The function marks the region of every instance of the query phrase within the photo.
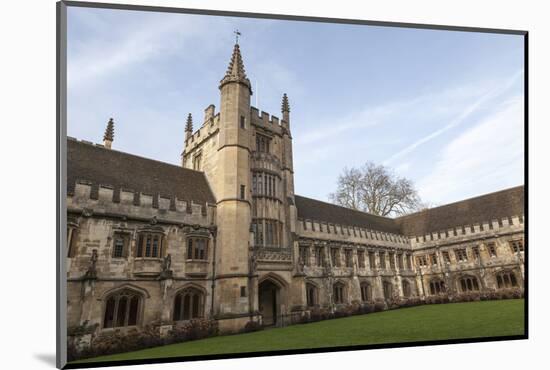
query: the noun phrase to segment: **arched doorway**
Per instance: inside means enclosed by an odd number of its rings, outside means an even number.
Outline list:
[[[272,326],[277,325],[277,319],[279,315],[280,311],[279,306],[279,286],[274,283],[270,279],[262,281],[259,285],[258,295],[259,299],[259,310],[262,315],[262,322],[264,326]]]

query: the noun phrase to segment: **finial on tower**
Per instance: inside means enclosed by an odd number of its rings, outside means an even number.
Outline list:
[[[245,69],[238,42],[238,38],[240,34],[239,30],[235,31],[236,37],[236,41],[230,61],[229,65],[224,77],[220,82],[220,89],[226,84],[230,82],[235,82],[243,84],[249,88],[252,95],[251,84],[249,80],[246,75]]]
[[[185,134],[186,140],[192,135],[193,131],[193,126],[192,115],[193,114],[189,113],[187,119],[185,130],[186,136]]]
[[[192,115],[193,114],[189,113],[187,119],[186,126],[185,130],[191,132],[193,131],[193,126]]]
[[[110,118],[107,125],[104,135],[103,140],[105,149],[106,148],[111,149],[112,143],[114,140],[114,123],[113,118]]]
[[[234,32],[235,34],[236,39],[235,43],[238,44],[238,41],[239,37],[241,34],[237,28]]]
[[[287,94],[285,93],[283,94],[282,103],[282,108],[281,108],[283,113],[286,112],[290,112],[290,109]]]

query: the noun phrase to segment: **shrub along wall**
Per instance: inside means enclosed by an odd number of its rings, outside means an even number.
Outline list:
[[[68,361],[132,351],[147,348],[216,336],[219,334],[218,324],[216,320],[202,319],[195,319],[176,325],[164,335],[161,335],[161,324],[157,323],[145,326],[139,329],[135,328],[124,330],[116,329],[97,333],[97,326],[88,326],[86,322],[83,326],[68,329]],[[523,291],[519,288],[506,290],[454,295],[444,295],[430,296],[425,298],[413,297],[407,299],[397,298],[388,301],[380,300],[362,303],[356,301],[346,305],[341,305],[331,308],[317,306],[301,312],[296,312],[292,315],[291,323],[295,324],[315,322],[325,320],[401,308],[415,306],[423,304],[437,304],[489,300],[523,298]],[[264,329],[258,322],[250,321],[243,327],[243,332],[251,332]]]

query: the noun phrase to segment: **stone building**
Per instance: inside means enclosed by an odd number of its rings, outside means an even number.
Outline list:
[[[250,105],[251,85],[246,75],[240,51],[236,44],[226,73],[219,85],[221,99],[219,112],[213,104],[207,107],[198,129],[193,132],[193,118],[188,116],[180,167],[113,150],[114,122],[109,121],[102,145],[70,138],[67,142],[67,206],[68,218],[67,239],[68,327],[95,323],[99,332],[115,328],[138,327],[160,321],[162,331],[195,317],[216,319],[222,332],[240,331],[250,320],[266,325],[284,325],[293,322],[293,317],[306,315],[316,306],[333,312],[350,305],[377,302],[386,304],[397,299],[424,299],[440,295],[454,296],[474,292],[493,292],[509,289],[523,290],[524,270],[524,187],[517,187],[396,218],[380,217],[295,195],[290,108],[286,93],[282,99],[281,119],[259,111]]]

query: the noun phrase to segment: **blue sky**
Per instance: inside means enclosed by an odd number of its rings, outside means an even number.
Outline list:
[[[522,184],[524,167],[523,96],[523,36],[271,20],[78,8],[68,8],[68,136],[100,143],[107,120],[115,117],[115,149],[176,164],[183,147],[184,129],[187,113],[193,113],[196,129],[208,104],[219,106],[218,84],[228,65],[234,42],[233,29],[242,31],[240,42],[246,71],[253,84],[252,104],[280,118],[281,94],[288,93],[291,107],[291,129],[294,142],[295,190],[297,194],[323,200],[333,191],[341,168],[359,166],[367,161],[386,165],[399,175],[413,180],[423,200],[431,204],[439,205]]]

